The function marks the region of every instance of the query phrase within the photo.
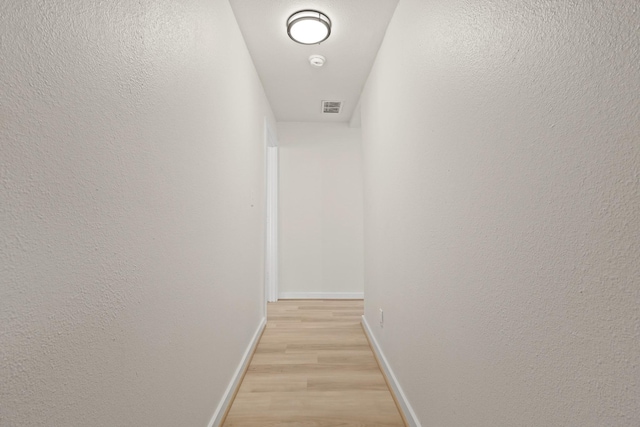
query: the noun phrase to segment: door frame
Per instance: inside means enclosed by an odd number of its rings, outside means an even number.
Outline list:
[[[278,300],[278,191],[278,177],[279,173],[278,150],[278,143],[276,135],[265,116],[264,125],[265,155],[266,206],[265,211],[266,215],[265,222],[265,302],[265,317],[267,302],[274,302]]]

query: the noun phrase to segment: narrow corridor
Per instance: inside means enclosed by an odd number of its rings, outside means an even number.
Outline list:
[[[286,300],[268,304],[268,323],[237,395],[223,426],[297,426],[302,425],[325,426],[403,426],[404,424],[360,324],[363,307],[363,300]]]

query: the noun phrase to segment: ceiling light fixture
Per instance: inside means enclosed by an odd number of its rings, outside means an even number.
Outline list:
[[[287,32],[290,38],[298,43],[307,45],[318,44],[327,39],[331,33],[331,22],[327,15],[315,10],[301,10],[291,15],[287,21]]]

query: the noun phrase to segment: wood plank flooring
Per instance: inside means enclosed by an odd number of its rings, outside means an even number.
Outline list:
[[[228,427],[239,426],[405,426],[360,325],[360,318],[363,312],[363,302],[359,300],[283,300],[268,305],[268,323],[236,397],[223,425]]]

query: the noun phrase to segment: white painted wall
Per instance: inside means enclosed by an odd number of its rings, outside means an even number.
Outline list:
[[[640,127],[640,41],[638,34],[640,11],[636,0],[566,2],[540,1],[400,0],[362,97],[365,196],[365,290],[367,319],[423,426],[640,426]],[[378,327],[378,307],[385,308],[385,328]]]
[[[326,293],[363,293],[363,217],[362,150],[360,129],[351,128],[345,123],[310,123],[278,122],[278,129],[280,164],[280,224],[280,256],[279,293],[321,292]]]
[[[206,426],[263,315],[264,179],[264,116],[273,117],[227,0],[109,2],[9,0],[0,5],[0,163],[0,426]]]

